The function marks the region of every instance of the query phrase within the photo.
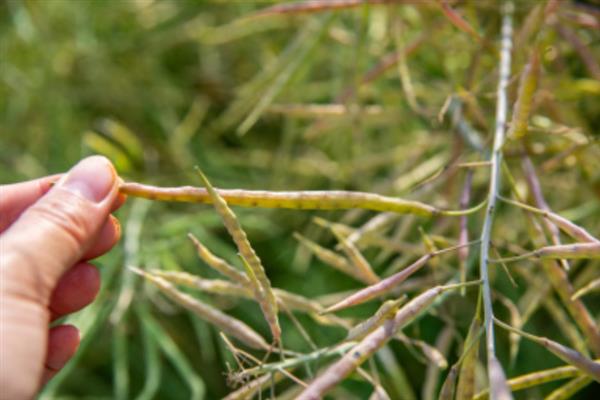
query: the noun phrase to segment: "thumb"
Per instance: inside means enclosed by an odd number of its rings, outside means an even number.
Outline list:
[[[12,294],[47,304],[53,289],[62,274],[76,263],[93,243],[110,212],[111,206],[117,195],[117,175],[109,160],[100,156],[92,156],[81,161],[76,165],[45,195],[23,213],[2,236],[2,256],[0,261],[5,290]]]

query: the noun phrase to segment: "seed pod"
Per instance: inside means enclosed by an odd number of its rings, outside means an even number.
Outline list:
[[[226,202],[212,186],[204,174],[198,169],[196,169],[211,199],[216,211],[219,213],[225,226],[235,243],[242,259],[247,265],[254,275],[258,284],[254,286],[254,290],[257,295],[257,300],[270,327],[274,342],[280,342],[281,333],[277,313],[277,303],[268,278],[263,267],[260,259],[255,252],[250,243],[236,216],[228,206]]]
[[[352,267],[344,257],[330,250],[323,247],[298,233],[294,233],[294,238],[298,240],[303,245],[313,252],[314,255],[323,262],[343,273],[361,282],[369,284],[356,268]]]
[[[253,297],[252,291],[247,287],[242,286],[238,284],[223,280],[213,279],[204,279],[188,273],[179,271],[168,271],[155,270],[151,271],[152,275],[159,277],[171,283],[181,285],[214,294],[232,296],[236,297],[251,298]]]
[[[435,207],[417,201],[407,200],[366,192],[344,191],[257,191],[238,189],[214,189],[214,191],[230,205],[247,207],[278,208],[316,210],[361,209],[402,214],[412,214],[424,217],[430,217],[438,215],[457,216],[469,214],[477,211],[481,208],[481,204],[468,210],[441,210]],[[207,190],[191,186],[173,187],[160,187],[131,182],[124,182],[119,185],[119,191],[123,194],[154,200],[213,204],[212,198]]]
[[[331,230],[339,242],[345,254],[359,273],[368,284],[372,284],[380,281],[379,277],[374,273],[372,268],[368,262],[356,247],[345,238],[338,228],[331,226]]]
[[[557,258],[578,259],[585,258],[596,259],[600,258],[600,242],[596,242],[592,243],[580,243],[549,246],[543,247],[535,251],[534,250],[534,255],[541,258]]]
[[[584,228],[561,216],[551,211],[538,208],[509,199],[501,197],[503,201],[522,208],[528,211],[541,215],[546,218],[568,235],[579,242],[599,242],[600,240],[596,238]]]
[[[208,265],[223,275],[229,278],[233,281],[246,286],[249,285],[249,280],[247,276],[224,260],[216,256],[197,239],[193,234],[189,233],[187,237],[191,240],[197,251],[198,256]]]
[[[575,394],[580,390],[592,382],[590,378],[586,376],[580,376],[573,379],[567,383],[550,393],[544,400],[567,400],[572,399]]]
[[[581,371],[589,376],[598,382],[600,382],[600,362],[593,361],[580,353],[568,347],[545,337],[541,337],[522,331],[495,319],[496,324],[508,330],[519,334],[526,338],[535,342],[543,346],[547,349],[566,362],[576,367]]]
[[[529,258],[554,259],[596,259],[600,258],[600,242],[594,242],[592,243],[579,243],[559,245],[545,246],[531,252],[517,256],[492,260],[489,262],[509,262],[521,260]]]
[[[178,304],[191,311],[197,316],[206,321],[214,325],[228,335],[234,337],[251,348],[269,351],[270,347],[260,335],[247,325],[241,321],[230,316],[217,309],[203,303],[189,295],[179,291],[167,281],[137,268],[129,267],[135,272],[141,275],[160,289],[165,295]]]
[[[469,170],[466,175],[465,182],[461,196],[460,203],[460,208],[467,208],[470,201],[473,171]],[[466,246],[458,249],[458,255],[460,270],[460,282],[466,282],[467,268],[467,261],[469,253],[469,248]],[[468,221],[467,216],[460,216],[460,222],[459,245],[466,245],[468,241],[469,234],[468,229]],[[464,297],[464,289],[460,292]]]
[[[393,319],[388,319],[384,321],[383,325],[371,332],[339,360],[332,365],[315,379],[309,385],[297,398],[297,400],[312,400],[320,399],[327,392],[351,373],[369,358],[395,335],[397,331],[410,323],[430,306],[441,293],[464,286],[463,284],[439,286],[430,289],[415,298],[398,310]],[[480,281],[467,283],[467,285],[480,284]]]
[[[373,316],[351,328],[345,340],[348,341],[354,341],[359,340],[378,327],[382,325],[385,320],[391,318],[397,311],[400,304],[404,302],[407,296],[402,296],[404,297],[394,300],[389,300],[383,303]]]
[[[538,371],[513,378],[508,381],[509,386],[513,392],[516,391],[532,387],[541,385],[545,383],[578,376],[580,372],[578,368],[569,365],[545,370]],[[474,400],[488,400],[489,391],[487,389],[482,391],[472,398]]]
[[[251,288],[227,281],[215,279],[205,279],[185,272],[153,270],[151,273],[172,283],[181,285],[213,294],[230,296],[235,297],[241,297],[247,299],[254,299],[255,295]],[[319,315],[324,309],[318,302],[311,300],[300,295],[288,292],[274,287],[274,291],[279,305],[284,306],[291,311],[298,311],[308,313],[310,317],[320,324],[335,326],[348,327],[349,325],[346,320],[333,316]]]
[[[507,383],[506,377],[503,369],[496,357],[492,354],[487,363],[488,368],[488,372],[490,391],[491,398],[497,400],[512,400],[513,398],[511,391]]]
[[[408,267],[399,272],[372,285],[358,291],[330,307],[325,310],[326,313],[334,312],[353,306],[364,303],[365,302],[390,291],[394,287],[405,280],[414,273],[424,266],[431,257],[431,254],[427,254],[420,258]]]
[[[370,286],[364,288],[358,291],[328,308],[324,311],[327,313],[338,311],[345,308],[361,304],[376,297],[388,292],[394,287],[406,280],[409,276],[413,274],[423,267],[431,258],[460,248],[473,243],[466,243],[468,244],[455,246],[424,255],[412,264],[401,271],[386,278]]]

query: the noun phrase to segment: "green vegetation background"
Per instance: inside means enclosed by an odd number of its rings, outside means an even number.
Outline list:
[[[270,189],[356,189],[419,197],[411,188],[449,160],[454,140],[449,125],[434,118],[447,96],[468,84],[464,80],[478,45],[434,9],[361,7],[350,11],[248,22],[238,20],[269,3],[256,1],[10,0],[0,3],[0,99],[1,109],[0,182],[12,182],[64,171],[87,154],[103,153],[112,159],[123,179],[162,185],[199,184],[191,166],[199,165],[217,186]],[[124,268],[128,264],[151,268],[178,269],[215,277],[195,256],[186,234],[191,231],[216,253],[235,262],[235,252],[216,214],[207,206],[158,204],[132,199],[118,212],[125,234],[118,248],[98,261],[103,277],[103,290],[94,305],[70,318],[83,332],[84,341],[76,360],[48,386],[42,398],[153,398],[218,398],[229,392],[224,374],[234,363],[214,329],[167,302]],[[334,220],[344,217],[356,225],[368,215],[236,209],[275,286],[311,297],[356,288],[356,283],[310,258],[291,237],[295,230],[330,246],[334,240],[309,221],[314,214]],[[425,33],[425,42],[407,61],[417,99],[426,112],[417,114],[406,99],[396,68],[362,89],[357,102],[386,108],[375,118],[351,112],[315,127],[314,120],[283,115],[275,109],[260,110],[261,101],[276,104],[331,103],[347,87],[357,87],[362,75],[399,44],[389,37],[388,21],[399,16],[405,23],[402,39],[406,45]],[[580,60],[566,49],[561,71],[566,80],[554,82],[558,104],[564,100],[566,118],[589,132],[598,132],[600,107],[593,95],[598,86],[570,87],[568,78],[577,80],[586,74]],[[583,184],[574,192],[565,191],[557,203],[560,209],[585,204],[583,224],[592,228],[600,223],[592,192],[598,189],[598,172],[581,169],[575,179]],[[484,69],[473,78],[485,89],[479,92],[488,135],[493,122],[495,78],[484,73],[495,68],[494,49],[485,49]],[[517,362],[507,370],[510,376],[562,363],[539,347],[523,342]],[[426,367],[396,342],[391,346],[417,399]],[[256,305],[205,297],[269,335]],[[339,329],[319,327],[299,316],[319,346],[329,345],[345,336]],[[432,343],[443,325],[439,318],[429,317],[406,332]],[[457,325],[465,332],[474,311],[474,296],[452,303]],[[427,194],[425,200],[455,208],[461,179],[440,188],[444,195]],[[495,38],[499,20],[488,1],[477,26]],[[309,350],[289,320],[283,318],[285,344],[292,349]],[[352,380],[345,386],[359,398],[367,398],[369,386]],[[498,275],[497,286],[514,298],[521,289],[512,288],[505,276]],[[499,334],[503,363],[507,365],[507,336]],[[375,309],[368,305],[349,315],[365,318]],[[551,323],[543,312],[532,321],[539,328]],[[519,6],[517,21],[521,21],[529,6]],[[597,384],[581,393],[582,399],[599,389]],[[381,272],[392,259],[388,257],[375,266]],[[419,245],[419,232],[415,229],[410,240]],[[564,172],[550,183],[573,176]],[[590,302],[598,313],[598,296]],[[420,224],[427,231],[430,222]]]

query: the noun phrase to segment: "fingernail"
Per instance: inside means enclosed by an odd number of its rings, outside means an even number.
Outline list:
[[[72,168],[68,173],[65,179],[59,186],[88,200],[95,202],[101,202],[110,192],[114,184],[116,178],[116,174],[110,162],[105,157],[99,156],[92,156],[81,161]]]

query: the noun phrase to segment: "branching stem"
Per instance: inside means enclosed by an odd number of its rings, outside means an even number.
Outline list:
[[[501,50],[500,55],[499,78],[497,93],[496,122],[493,149],[490,161],[491,167],[490,184],[486,211],[481,236],[480,269],[480,275],[483,285],[484,324],[486,335],[486,344],[490,385],[493,384],[491,364],[496,361],[495,350],[494,327],[494,319],[488,270],[491,234],[497,199],[500,187],[500,170],[502,158],[502,149],[505,138],[505,129],[507,118],[507,90],[510,74],[512,39],[512,19],[513,5],[509,1],[503,8]],[[491,389],[491,393],[496,392]]]

